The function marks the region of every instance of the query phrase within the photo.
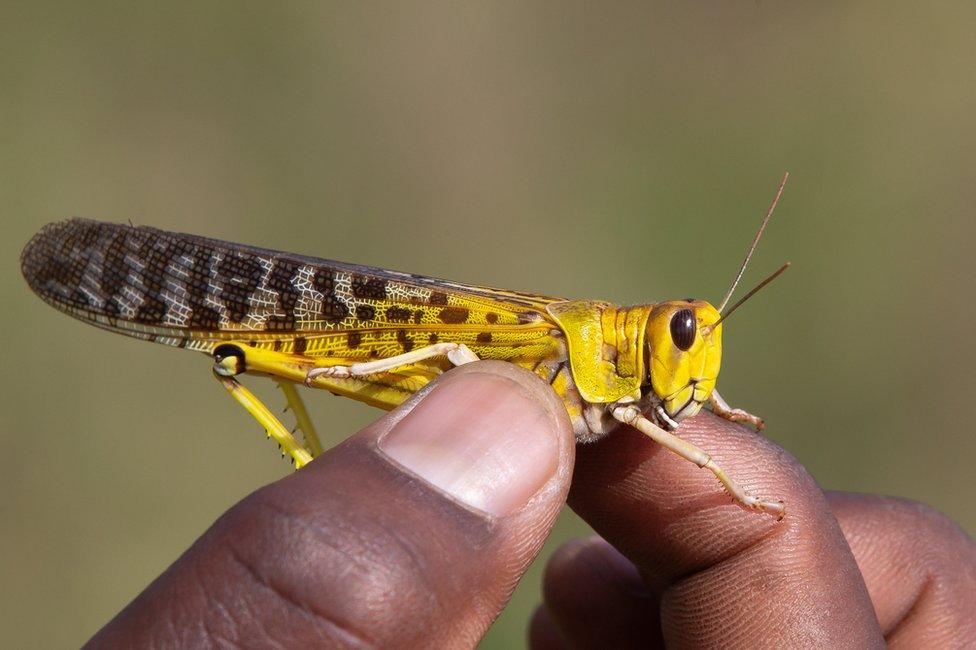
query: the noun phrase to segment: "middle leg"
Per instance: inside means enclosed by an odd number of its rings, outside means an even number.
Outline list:
[[[637,429],[661,445],[685,459],[695,463],[698,467],[707,469],[714,474],[739,506],[745,509],[756,511],[765,512],[782,519],[786,514],[785,504],[781,501],[761,499],[750,495],[740,486],[720,467],[711,459],[710,455],[691,443],[662,429],[646,418],[635,405],[615,406],[611,410],[614,418]]]
[[[323,447],[301,397],[294,383],[284,380],[277,380],[277,384],[284,394],[288,404],[287,408],[294,413],[298,429],[302,432],[305,442],[305,446],[314,458],[323,453]]]

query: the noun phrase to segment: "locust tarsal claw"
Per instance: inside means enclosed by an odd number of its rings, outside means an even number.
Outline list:
[[[722,469],[710,458],[700,467],[710,470],[715,475],[736,504],[744,510],[768,514],[782,520],[786,514],[786,506],[783,500],[762,499],[749,494],[740,486]]]
[[[764,428],[764,420],[761,418],[741,409],[736,408],[731,410],[727,415],[723,415],[724,418],[737,423],[743,423],[752,426],[758,431],[762,431]]]
[[[786,509],[784,500],[765,500],[746,495],[739,501],[733,497],[733,501],[739,504],[743,509],[768,514],[777,518],[777,521],[781,521],[786,515]]]
[[[731,422],[742,423],[752,426],[758,431],[762,431],[764,427],[764,423],[763,419],[739,408],[732,408],[718,392],[713,390],[709,398],[709,402],[713,413]]]

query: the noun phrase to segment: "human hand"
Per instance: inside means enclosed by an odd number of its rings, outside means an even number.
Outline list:
[[[426,393],[362,431],[301,471],[254,493],[223,516],[199,541],[91,641],[91,646],[177,646],[220,645],[459,647],[474,645],[504,605],[514,585],[539,550],[565,498],[573,465],[573,438],[562,405],[541,381],[507,364],[481,361],[449,372]],[[693,643],[724,625],[723,643],[774,644],[816,633],[828,641],[838,619],[862,624],[868,636],[859,637],[849,628],[843,642],[881,638],[862,585],[841,537],[810,481],[793,461],[764,439],[706,416],[682,427],[683,434],[707,446],[751,487],[787,497],[791,512],[783,522],[739,511],[718,494],[710,475],[652,445],[635,431],[621,430],[598,444],[582,447],[571,504],[640,565],[655,587],[636,581],[634,567],[596,543],[576,544],[587,553],[561,552],[548,572],[546,607],[535,619],[531,636],[536,647],[647,645],[664,635],[671,641]],[[616,588],[620,573],[586,574],[587,558],[610,559],[637,590],[635,599]],[[854,585],[836,592],[850,595],[854,602],[825,605],[814,600],[840,574]],[[687,602],[700,602],[706,624],[684,628]],[[591,623],[582,630],[565,622],[568,615]],[[698,601],[687,600],[706,582],[711,585]],[[941,540],[952,540],[952,529],[945,524]],[[675,577],[692,574],[692,587]],[[708,600],[713,591],[729,600]]]
[[[528,372],[503,362],[480,362],[452,370],[427,390],[297,472],[250,495],[227,512],[184,554],[89,642],[90,647],[469,647],[475,645],[504,606],[519,578],[539,551],[565,501],[572,474],[575,442],[564,406],[549,387]]]
[[[976,545],[956,524],[926,506],[896,498],[823,491],[795,460],[769,440],[706,412],[681,424],[680,435],[712,453],[723,467],[757,494],[781,496],[788,505],[784,521],[743,513],[716,489],[712,476],[650,444],[637,431],[622,429],[595,444],[579,447],[569,504],[602,536],[565,544],[550,560],[544,580],[544,601],[531,623],[530,644],[533,649],[694,647],[749,648],[867,648],[871,647],[976,648]]]

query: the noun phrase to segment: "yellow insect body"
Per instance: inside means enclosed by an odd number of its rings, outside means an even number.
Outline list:
[[[499,359],[527,368],[549,383],[564,401],[579,442],[597,440],[622,422],[633,426],[676,453],[712,471],[741,506],[782,516],[782,503],[750,497],[702,451],[668,432],[707,403],[724,418],[761,425],[760,419],[728,406],[714,390],[721,361],[721,312],[706,301],[682,300],[626,307],[595,301],[573,301],[477,286],[296,255],[148,228],[74,219],[45,226],[23,249],[21,269],[31,288],[48,303],[77,318],[111,331],[212,355],[214,375],[301,467],[323,450],[295,387],[303,384],[391,410],[454,365],[480,359]],[[269,376],[280,383],[305,438],[302,444],[236,377],[245,373]]]

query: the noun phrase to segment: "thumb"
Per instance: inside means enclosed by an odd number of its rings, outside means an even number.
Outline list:
[[[450,371],[416,397],[294,474],[256,492],[230,510],[174,564],[93,639],[91,645],[162,646],[234,645],[429,647],[474,646],[504,606],[518,580],[542,546],[565,499],[574,462],[574,439],[564,406],[548,386],[532,374],[504,362],[478,362]]]

